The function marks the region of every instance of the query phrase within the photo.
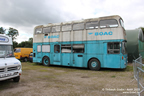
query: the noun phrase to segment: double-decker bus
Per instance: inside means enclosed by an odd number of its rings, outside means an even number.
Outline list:
[[[77,21],[64,22],[58,23],[53,23],[55,24],[50,23],[47,25],[40,25],[35,27],[33,35],[33,62],[40,63],[41,63],[46,66],[53,65],[60,65],[65,66],[80,67],[89,68],[92,70],[98,70],[101,68],[117,68],[121,69],[126,68],[127,64],[127,60],[126,45],[125,47],[126,41],[126,33],[124,27],[123,20],[120,16],[116,15],[112,16],[109,16],[97,18],[85,19]]]

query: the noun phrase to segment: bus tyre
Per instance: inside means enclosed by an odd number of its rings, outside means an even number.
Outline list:
[[[100,70],[100,62],[96,59],[91,59],[89,62],[89,67],[91,70],[95,70],[96,71]]]
[[[42,64],[45,66],[49,66],[50,65],[50,61],[48,57],[44,57],[42,60]]]
[[[20,76],[13,78],[14,83],[15,82],[19,82],[20,78]]]

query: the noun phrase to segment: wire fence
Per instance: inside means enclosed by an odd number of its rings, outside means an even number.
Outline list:
[[[142,62],[142,56],[141,56],[135,60],[133,60],[133,64],[134,78],[136,79],[138,86],[138,90],[139,88],[138,92],[138,96],[144,96],[144,64]]]

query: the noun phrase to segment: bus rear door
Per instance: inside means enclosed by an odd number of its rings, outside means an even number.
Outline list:
[[[73,56],[72,61],[73,59],[72,63],[73,61],[73,66],[78,67],[83,67],[84,66],[83,63],[84,58],[83,60],[84,56],[84,44],[74,44],[73,47]]]
[[[53,64],[56,65],[61,65],[61,49],[60,44],[56,44],[55,46],[54,44],[54,49],[53,53],[54,51],[53,56]]]

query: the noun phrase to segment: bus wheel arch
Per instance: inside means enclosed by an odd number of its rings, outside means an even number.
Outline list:
[[[48,56],[44,56],[42,59],[42,64],[45,66],[49,66],[50,64],[50,60]]]
[[[88,63],[88,67],[89,69],[97,71],[100,70],[101,66],[101,64],[99,60],[100,59],[94,58],[90,58],[92,59],[89,59]]]

